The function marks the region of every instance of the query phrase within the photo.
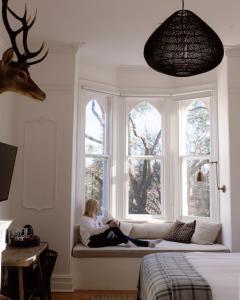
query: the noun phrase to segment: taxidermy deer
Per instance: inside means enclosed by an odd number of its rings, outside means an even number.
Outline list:
[[[4,25],[9,35],[11,41],[12,47],[7,50],[3,53],[2,60],[0,60],[0,93],[7,91],[11,91],[31,97],[31,98],[43,101],[46,96],[45,94],[37,85],[31,78],[28,69],[30,65],[36,64],[44,60],[48,53],[48,50],[40,59],[33,61],[29,61],[36,57],[40,54],[44,47],[44,42],[38,51],[32,52],[28,49],[27,39],[29,30],[33,25],[36,19],[36,13],[31,23],[29,17],[27,20],[27,9],[25,5],[25,9],[24,16],[20,17],[8,7],[8,0],[2,0],[2,16]],[[16,30],[13,30],[10,25],[8,19],[8,12],[16,19],[22,23],[21,27]],[[17,46],[17,36],[21,33],[22,35],[22,43],[23,53],[21,53]],[[17,61],[13,61],[14,52],[17,58]]]

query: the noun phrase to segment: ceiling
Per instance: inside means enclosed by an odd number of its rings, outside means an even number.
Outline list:
[[[181,9],[181,0],[26,0],[29,13],[33,16],[36,8],[38,11],[37,19],[29,35],[29,39],[34,42],[41,42],[62,44],[79,43],[84,43],[81,50],[81,59],[87,63],[116,67],[122,65],[146,65],[143,55],[143,48],[146,41],[150,35],[159,25],[162,22],[175,11]],[[185,0],[185,8],[193,11],[213,28],[222,40],[224,45],[240,45],[240,0],[197,0]],[[9,6],[16,12],[23,14],[25,0],[9,0]],[[0,34],[4,39],[8,39],[4,26],[0,22],[1,28]],[[15,20],[11,20],[11,24],[17,24]]]

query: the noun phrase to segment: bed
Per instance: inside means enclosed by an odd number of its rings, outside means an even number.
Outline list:
[[[198,253],[165,253],[151,254],[144,257],[141,262],[139,279],[138,298],[142,300],[166,300],[164,299],[194,300],[198,299],[205,300],[239,300],[240,282],[240,253]],[[198,290],[194,295],[194,289]]]

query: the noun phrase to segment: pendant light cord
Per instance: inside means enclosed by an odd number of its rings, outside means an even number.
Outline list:
[[[184,10],[184,0],[182,0],[182,10]]]

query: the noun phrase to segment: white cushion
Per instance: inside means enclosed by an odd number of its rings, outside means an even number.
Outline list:
[[[120,229],[124,234],[129,236],[131,230],[133,226],[133,225],[132,223],[122,222],[121,220],[120,225]]]
[[[173,223],[146,223],[140,224],[134,223],[133,226],[132,230],[130,234],[131,237],[143,239],[164,239],[168,234],[173,225]]]
[[[98,248],[90,248],[80,244],[75,245],[73,249],[72,255],[75,257],[126,257],[124,258],[133,257],[142,257],[148,254],[162,252],[229,252],[229,249],[225,246],[221,244],[206,245],[186,244],[168,241],[162,240],[155,248],[143,247],[139,247],[127,248],[121,245],[108,247]]]
[[[191,241],[192,243],[205,245],[212,244],[215,242],[221,228],[221,224],[218,224],[209,222],[205,222],[199,221],[197,220],[196,224],[195,231],[191,239]]]

